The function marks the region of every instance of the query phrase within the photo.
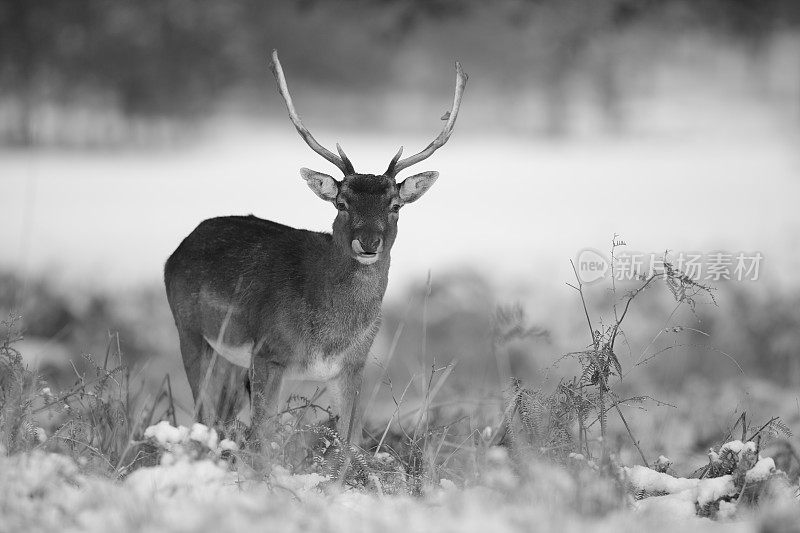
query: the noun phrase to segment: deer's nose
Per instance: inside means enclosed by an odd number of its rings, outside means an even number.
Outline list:
[[[358,238],[358,242],[360,246],[364,253],[370,254],[374,254],[378,252],[380,248],[382,243],[382,239],[378,236],[363,236]]]

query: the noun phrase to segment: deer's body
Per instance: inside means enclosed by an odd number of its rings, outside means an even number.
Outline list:
[[[441,135],[425,151],[400,161],[401,149],[383,175],[357,174],[340,148],[340,158],[322,148],[302,125],[293,107],[277,57],[273,52],[273,68],[294,124],[307,143],[346,174],[340,182],[328,175],[302,168],[301,175],[320,198],[336,205],[338,212],[331,234],[300,230],[252,216],[212,218],[201,223],[178,247],[165,264],[165,281],[168,299],[179,334],[182,357],[200,419],[207,425],[232,419],[244,403],[249,386],[255,425],[277,412],[281,383],[286,376],[327,382],[342,437],[349,431],[365,362],[379,326],[381,304],[387,286],[391,247],[395,240],[400,207],[419,198],[433,183],[439,174],[426,171],[397,184],[395,173],[429,156],[446,141],[452,131],[466,78],[457,64],[458,80],[454,108]]]
[[[381,304],[388,280],[389,257],[366,267],[336,250],[331,234],[301,230],[250,216],[214,218],[204,221],[186,238],[167,261],[165,271],[168,299],[178,327],[185,368],[195,399],[203,392],[208,398],[200,412],[202,421],[212,423],[219,419],[230,419],[242,406],[254,356],[286,378],[341,382],[332,389],[335,403],[342,403],[348,379],[354,374],[360,374],[379,325]],[[205,386],[206,391],[201,391],[212,350],[219,356]]]

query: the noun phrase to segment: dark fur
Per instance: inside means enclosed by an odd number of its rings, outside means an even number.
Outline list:
[[[212,423],[233,418],[246,395],[247,370],[217,356],[213,370],[206,376],[212,350],[203,337],[221,339],[227,344],[253,343],[252,391],[264,391],[268,403],[275,403],[284,371],[289,367],[306,368],[313,357],[338,358],[343,368],[332,386],[348,406],[360,384],[362,369],[379,324],[380,306],[388,282],[389,254],[397,232],[397,213],[392,210],[392,203],[397,201],[398,187],[392,177],[355,174],[341,181],[336,202],[346,202],[348,209],[339,211],[333,225],[333,234],[306,231],[250,216],[219,217],[203,221],[180,245],[165,263],[165,281],[168,299],[178,329],[184,365],[203,422]],[[381,238],[384,250],[376,264],[360,265],[350,248],[353,238],[364,242]],[[208,379],[203,399],[199,398],[204,379]],[[341,419],[349,419],[349,413],[341,412]]]

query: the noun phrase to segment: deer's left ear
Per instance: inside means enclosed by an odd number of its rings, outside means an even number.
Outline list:
[[[428,171],[408,177],[400,184],[399,193],[400,198],[403,202],[408,203],[414,202],[422,196],[434,183],[437,180],[439,173],[435,171]]]

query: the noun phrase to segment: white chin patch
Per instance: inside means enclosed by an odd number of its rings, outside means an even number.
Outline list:
[[[362,264],[367,265],[369,265],[375,263],[379,258],[379,254],[375,254],[374,256],[369,257],[365,257],[360,255],[356,256],[357,261]]]

